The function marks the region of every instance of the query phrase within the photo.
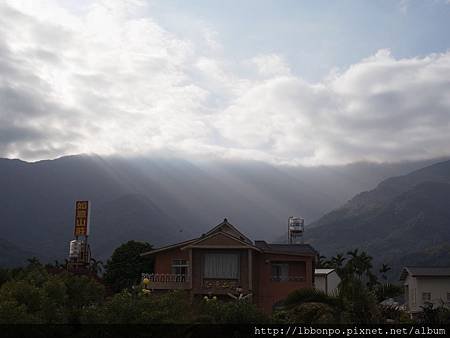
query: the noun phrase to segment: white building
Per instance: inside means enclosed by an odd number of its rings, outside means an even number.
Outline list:
[[[437,306],[450,303],[450,267],[404,267],[401,274],[400,279],[403,283],[405,294],[405,304],[408,312],[412,314],[422,311],[421,305],[423,306],[427,303],[432,303]]]
[[[315,278],[314,282],[315,288],[324,292],[328,295],[332,295],[337,294],[337,288],[341,280],[340,278],[334,269],[315,269]]]

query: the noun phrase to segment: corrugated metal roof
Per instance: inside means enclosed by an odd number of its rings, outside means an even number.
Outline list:
[[[314,273],[317,275],[327,275],[336,270],[332,269],[318,268],[320,269],[315,269]]]

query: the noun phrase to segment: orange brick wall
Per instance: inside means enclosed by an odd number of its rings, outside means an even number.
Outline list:
[[[247,289],[252,289],[253,299],[257,306],[267,313],[271,313],[273,304],[281,300],[286,298],[289,293],[300,288],[313,287],[314,270],[314,256],[303,256],[264,254],[252,250],[253,260],[253,266],[252,287],[248,283],[248,275],[249,271],[248,262],[248,249],[241,250],[237,249],[231,249],[227,252],[240,252],[240,283],[242,288]],[[181,250],[175,247],[174,249],[160,252],[155,255],[155,273],[171,273],[172,259],[182,259],[189,260],[189,250]],[[224,250],[202,249],[194,248],[192,251],[192,277],[192,293],[206,293],[207,291],[202,289],[203,254],[212,251],[216,252]],[[291,262],[289,273],[290,276],[296,276],[300,275],[305,276],[305,281],[285,281],[279,282],[271,280],[272,276],[271,262]]]
[[[286,298],[289,293],[301,288],[313,288],[313,263],[314,257],[306,256],[272,255],[274,254],[263,254],[258,256],[258,284],[256,296],[254,300],[258,307],[260,307],[265,313],[272,313],[272,305]],[[272,273],[271,262],[290,262],[294,263],[293,270],[290,265],[289,275],[293,276],[299,273],[305,277],[305,281],[272,281]],[[304,264],[298,264],[295,262],[301,262]]]
[[[155,255],[154,272],[158,274],[171,274],[172,259],[180,259],[189,260],[189,254],[187,250],[183,250],[183,251],[178,248],[173,248],[175,249],[160,252]]]

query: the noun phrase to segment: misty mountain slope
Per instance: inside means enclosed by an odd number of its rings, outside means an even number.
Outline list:
[[[111,248],[117,247],[124,242],[131,240],[145,240],[155,244],[168,243],[183,239],[185,235],[172,219],[144,196],[136,194],[128,194],[103,204],[101,207],[96,209],[93,225],[91,228],[91,246],[95,249],[95,253],[100,256],[106,258],[110,254]]]
[[[157,239],[163,238],[166,231],[170,231],[168,224],[172,223],[162,211],[152,212],[157,208],[141,204],[140,212],[136,212],[130,219],[135,219],[130,229],[130,224],[124,227],[122,216],[125,210],[136,210],[140,204],[134,203],[135,209],[130,208],[129,202],[126,208],[118,208],[114,201],[130,193],[123,184],[98,165],[98,159],[94,157],[78,156],[63,158],[53,161],[45,161],[34,163],[28,163],[17,161],[1,160],[0,167],[1,198],[3,202],[0,206],[0,215],[2,215],[1,228],[4,237],[15,244],[25,249],[38,253],[44,259],[62,258],[67,254],[68,242],[73,238],[74,214],[74,200],[87,199],[92,202],[92,214],[91,221],[93,233],[102,228],[101,241],[115,243],[122,242],[121,238],[126,236],[117,234],[117,230],[127,228],[131,234],[138,224],[142,228],[136,235],[144,240],[151,239],[150,234],[158,234]],[[92,250],[98,255],[107,257],[113,248],[113,244],[106,247],[104,252],[95,252],[95,244]],[[111,214],[110,219],[105,215]],[[151,228],[153,223],[156,230]]]
[[[22,265],[26,262],[27,259],[37,255],[29,251],[24,250],[16,245],[0,237],[0,267],[14,267]]]
[[[398,269],[402,263],[435,265],[439,264],[450,264],[450,251],[437,250],[450,242],[450,161],[433,165],[400,177],[391,178],[384,181],[374,190],[359,194],[342,207],[329,213],[317,221],[313,227],[307,229],[305,238],[325,255],[329,256],[357,247],[368,251],[374,258],[376,262],[388,262]]]
[[[68,242],[73,238],[74,200],[87,199],[92,202],[90,242],[93,254],[98,258],[107,258],[115,247],[126,240],[133,239],[147,241],[156,246],[197,236],[226,217],[251,238],[272,240],[285,234],[287,217],[291,215],[299,215],[311,220],[342,203],[362,188],[369,189],[374,180],[383,178],[388,173],[400,174],[412,166],[420,167],[423,162],[390,165],[370,164],[358,164],[339,167],[320,167],[316,168],[275,166],[253,161],[190,161],[172,158],[129,158],[89,156],[67,156],[56,160],[29,163],[18,160],[0,159],[0,228],[3,238],[26,251],[34,252],[45,260],[62,259],[67,256]]]
[[[345,166],[309,168],[305,167],[281,167],[253,161],[225,161],[193,162],[177,159],[137,159],[132,161],[126,160],[127,165],[140,173],[141,177],[156,183],[152,186],[162,192],[154,202],[179,222],[185,223],[185,217],[195,215],[197,225],[205,231],[223,217],[227,217],[251,237],[258,236],[271,240],[285,234],[287,217],[291,215],[300,215],[310,222],[343,203],[359,191],[373,187],[375,183],[387,177],[404,173],[412,167],[416,169],[429,161],[391,165],[373,164],[358,164]],[[110,159],[111,165],[116,167],[116,159]],[[182,213],[176,212],[180,206],[184,207]],[[321,181],[326,176],[326,184]],[[167,200],[167,195],[173,198]]]

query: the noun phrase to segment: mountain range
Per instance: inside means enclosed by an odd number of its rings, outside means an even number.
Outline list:
[[[311,224],[306,232],[306,240],[315,246],[324,256],[332,256],[338,253],[344,253],[349,250],[359,248],[366,251],[373,256],[375,264],[388,263],[397,273],[403,265],[450,265],[450,161],[444,161],[412,172],[406,175],[390,178],[381,182],[375,189],[358,194],[341,207],[325,215]]]
[[[357,163],[341,166],[301,167],[280,166],[251,161],[190,161],[172,158],[128,158],[79,155],[30,163],[20,160],[0,159],[0,257],[5,257],[0,265],[14,265],[32,255],[48,261],[64,259],[67,255],[69,241],[73,238],[75,200],[90,200],[92,204],[90,243],[94,257],[106,260],[117,245],[131,239],[147,241],[156,246],[196,237],[227,218],[251,238],[272,241],[278,238],[286,238],[287,218],[292,215],[302,216],[312,225],[307,227],[307,236],[322,252],[331,254],[345,247],[338,245],[339,241],[327,244],[329,231],[335,230],[340,218],[350,215],[339,209],[321,218],[326,212],[337,208],[359,192],[373,188],[379,182],[385,179],[375,190],[357,195],[350,202],[352,213],[365,211],[370,212],[401,202],[401,193],[414,193],[413,188],[435,191],[431,188],[419,186],[421,182],[448,183],[443,177],[440,181],[426,167],[417,179],[387,178],[405,174],[436,162],[435,160],[389,164]],[[359,243],[373,249],[368,243],[355,241],[350,235],[348,242],[349,247]],[[391,223],[382,226],[395,232],[395,225]],[[358,218],[352,218],[352,226],[359,227]],[[327,226],[331,230],[322,232]],[[349,208],[345,203],[344,210]]]

